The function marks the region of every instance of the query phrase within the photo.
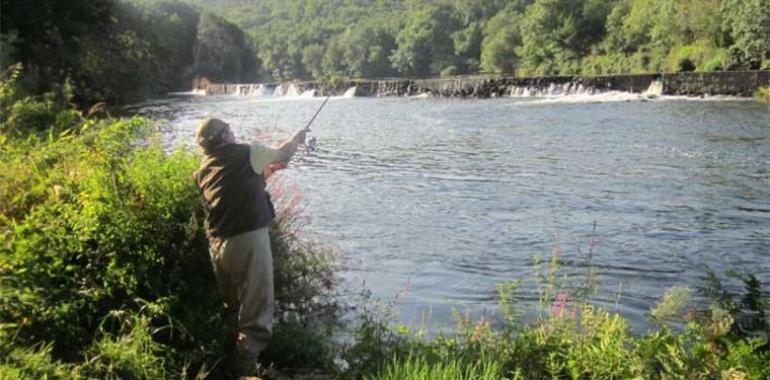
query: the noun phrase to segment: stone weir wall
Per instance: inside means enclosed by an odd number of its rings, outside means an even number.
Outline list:
[[[485,98],[510,95],[518,90],[526,89],[528,94],[550,94],[555,86],[563,92],[565,88],[574,90],[579,89],[584,92],[619,91],[639,93],[647,91],[652,83],[659,83],[661,94],[698,96],[717,95],[751,96],[759,87],[770,86],[770,71],[730,71],[723,72],[651,74],[588,76],[515,77],[503,76],[470,76],[446,78],[415,79],[351,80],[331,84],[320,82],[293,82],[286,84],[262,84],[268,87],[294,86],[294,90],[300,92],[315,90],[315,96],[340,95],[352,87],[356,87],[355,96],[410,96],[422,94],[430,94],[434,96],[455,97]],[[236,94],[245,86],[253,86],[240,84],[210,84],[205,89],[208,94]]]

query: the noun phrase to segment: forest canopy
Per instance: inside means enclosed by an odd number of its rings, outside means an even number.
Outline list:
[[[149,96],[172,90],[189,90],[194,77],[205,77],[218,81],[257,81],[260,65],[252,38],[235,25],[212,13],[203,11],[185,3],[173,1],[148,1],[124,2],[109,0],[28,1],[2,0],[0,47],[0,64],[4,70],[18,62],[25,67],[21,85],[31,94],[41,94],[53,90],[62,92],[65,86],[73,92],[77,101],[85,105],[98,101],[104,101],[115,104],[139,101]]]
[[[46,2],[2,0],[2,34],[0,38],[0,62],[4,68],[19,61],[26,66],[24,82],[33,94],[51,90],[51,83],[70,83],[78,100],[96,99],[119,103],[174,89],[189,89],[194,78],[202,77],[221,82],[260,82],[302,79],[369,78],[473,74],[482,73],[514,75],[555,75],[770,69],[770,0],[281,0],[81,0]]]
[[[425,76],[483,73],[530,75],[591,74],[770,69],[770,0],[428,0],[259,0],[186,0],[192,4],[217,12],[249,33],[257,43],[264,77],[276,80],[322,78],[338,76],[353,77]]]

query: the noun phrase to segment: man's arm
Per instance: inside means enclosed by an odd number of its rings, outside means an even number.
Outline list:
[[[299,146],[305,142],[306,134],[306,130],[300,130],[294,134],[291,138],[285,141],[279,146],[277,155],[274,161],[270,162],[271,164],[281,162],[287,163],[292,158],[296,151]]]
[[[285,168],[288,163],[296,152],[297,148],[303,143],[306,137],[306,131],[302,130],[296,133],[289,139],[285,141],[277,148],[271,148],[264,145],[258,141],[253,142],[251,146],[250,159],[253,170],[267,177],[274,171]]]

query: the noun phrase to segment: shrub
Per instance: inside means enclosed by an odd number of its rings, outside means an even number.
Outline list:
[[[450,77],[459,75],[461,72],[460,68],[454,65],[451,65],[446,67],[441,70],[440,75],[442,77]]]
[[[763,102],[769,105],[770,105],[770,87],[760,87],[754,94],[754,98],[761,102]]]
[[[13,347],[10,341],[0,341],[0,355],[3,359],[0,360],[0,378],[5,379],[75,379],[80,378],[80,374],[77,368],[52,359],[51,352],[52,348],[51,344],[40,344],[29,347]]]
[[[161,378],[207,374],[215,378],[227,375],[220,361],[229,329],[215,283],[202,226],[203,210],[191,173],[197,168],[198,157],[182,150],[165,153],[152,135],[149,121],[137,117],[128,119],[84,120],[32,135],[28,129],[13,127],[20,133],[0,138],[0,231],[4,238],[0,251],[0,344],[9,355],[1,370],[11,374],[57,377],[57,371],[78,370],[83,376],[98,378]],[[326,370],[331,366],[333,341],[329,337],[343,306],[335,299],[334,251],[301,238],[301,200],[288,194],[276,196],[281,211],[272,228],[276,270],[277,321],[275,346],[264,355],[279,367],[303,362]],[[54,109],[45,108],[33,123],[37,132],[46,129],[37,123],[51,122]],[[18,99],[3,111],[2,120],[21,120],[7,117],[28,104]]]
[[[70,102],[73,96],[71,86],[67,83],[57,87],[58,92],[51,92],[38,96],[24,96],[18,85],[22,72],[22,66],[18,64],[10,67],[3,75],[0,85],[0,133],[12,136],[22,136],[32,133],[52,132],[59,133],[76,125],[75,123],[80,120],[80,113],[71,107]]]
[[[367,376],[363,379],[372,380],[399,380],[403,379],[418,380],[497,380],[503,378],[501,366],[495,362],[487,362],[481,361],[470,363],[463,363],[456,359],[452,359],[435,363],[431,363],[424,356],[417,356],[413,357],[411,353],[406,359],[395,358],[387,365],[383,371],[372,376]]]
[[[641,336],[630,335],[628,322],[619,315],[593,305],[583,293],[593,288],[590,284],[583,287],[568,286],[571,275],[560,267],[562,253],[557,246],[548,265],[536,268],[541,302],[537,319],[526,324],[518,323],[518,313],[514,307],[516,283],[500,287],[502,318],[494,327],[485,319],[474,321],[461,317],[454,331],[425,340],[424,336],[393,325],[371,313],[360,326],[356,341],[344,357],[351,366],[346,374],[352,378],[388,379],[457,378],[493,378],[534,379],[636,378],[663,379],[686,378],[731,378],[764,379],[770,375],[768,340],[766,335],[736,333],[742,313],[753,316],[764,315],[766,306],[760,305],[764,296],[753,276],[739,276],[746,284],[746,294],[738,295],[727,292],[715,274],[709,274],[702,292],[716,304],[707,310],[687,311],[692,290],[681,287],[673,287],[651,311],[658,328]],[[681,333],[669,326],[670,322],[686,324]],[[590,283],[594,274],[589,269],[583,281]],[[589,266],[592,255],[593,238],[589,244]]]
[[[666,59],[666,65],[665,69],[672,72],[691,71],[700,71],[698,72],[724,70],[728,65],[728,50],[716,47],[707,42],[696,42],[696,43],[677,47],[672,49],[669,53]]]

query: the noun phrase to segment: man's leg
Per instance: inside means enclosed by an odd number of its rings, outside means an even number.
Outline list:
[[[272,322],[274,307],[273,270],[268,227],[238,235],[230,239],[224,255],[224,264],[231,276],[233,284],[236,285],[240,307],[238,311],[238,336],[236,360],[236,368],[243,374],[248,374],[256,363],[258,355],[267,345],[272,333]]]
[[[222,336],[223,342],[224,360],[223,364],[228,368],[232,368],[235,364],[233,361],[236,355],[236,347],[238,335],[237,323],[238,311],[240,308],[240,304],[238,300],[238,291],[239,287],[233,282],[230,274],[225,266],[224,258],[225,248],[228,244],[228,240],[211,240],[209,251],[213,268],[217,282],[219,292],[226,306],[226,311],[225,324],[226,328],[224,337]]]

